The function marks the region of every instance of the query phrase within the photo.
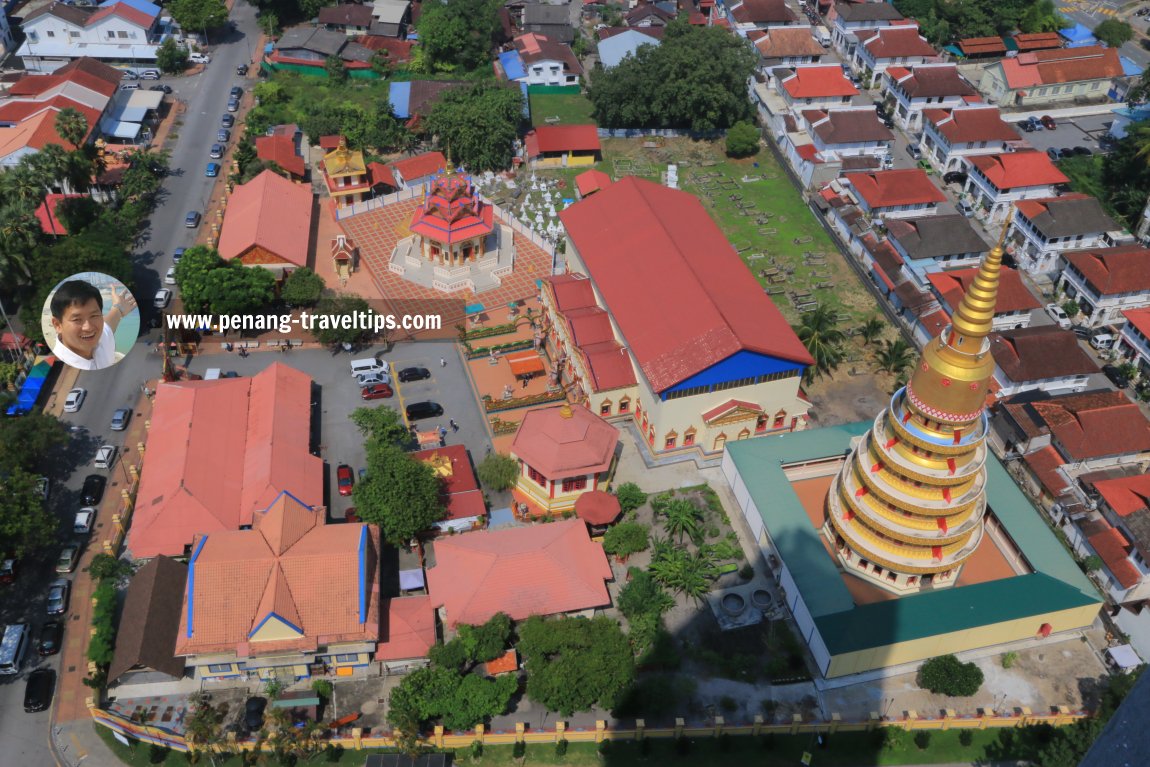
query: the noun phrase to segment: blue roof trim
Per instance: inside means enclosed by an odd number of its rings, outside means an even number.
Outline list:
[[[293,629],[298,633],[302,634],[304,633],[302,628],[287,620],[274,611],[267,614],[247,635],[249,639],[253,636],[273,617]]]
[[[806,367],[800,363],[743,349],[720,361],[660,392],[660,398],[665,400],[670,392],[704,386],[709,386],[792,370],[795,376],[801,375]],[[738,394],[737,389],[730,389],[731,396],[737,398]]]
[[[191,638],[194,634],[194,606],[195,572],[196,562],[209,536],[205,534],[198,543],[189,562],[188,570],[187,591],[186,637]]]
[[[359,623],[366,623],[368,609],[367,568],[366,555],[367,553],[368,529],[367,525],[363,525],[361,529],[361,534],[358,547],[359,593]]]
[[[410,106],[411,82],[392,82],[389,87],[389,99],[393,113],[397,119],[407,119],[411,117]]]

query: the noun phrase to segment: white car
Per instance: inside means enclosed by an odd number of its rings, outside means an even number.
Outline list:
[[[153,306],[156,308],[161,309],[167,308],[172,298],[172,291],[166,288],[162,288],[156,292],[153,302]]]
[[[111,445],[103,445],[97,451],[94,461],[94,466],[99,469],[108,469],[114,464],[118,450],[117,446]]]
[[[175,267],[170,267],[167,271],[164,278],[164,285],[176,285],[176,274]]]
[[[210,63],[211,58],[209,55],[201,53],[189,53],[188,59],[191,63],[202,64],[206,64]]]
[[[1055,303],[1045,305],[1045,310],[1060,328],[1067,329],[1071,328],[1071,321],[1063,309]]]
[[[77,534],[89,534],[92,529],[97,512],[96,507],[84,507],[77,512],[75,516],[73,532]]]
[[[87,394],[86,389],[77,387],[70,390],[66,398],[63,410],[67,413],[74,413],[80,410],[85,400]]]

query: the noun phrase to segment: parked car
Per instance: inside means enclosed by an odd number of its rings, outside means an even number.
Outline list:
[[[64,547],[61,551],[56,561],[55,568],[56,573],[64,574],[72,572],[78,562],[79,554],[79,547],[73,544]]]
[[[1130,379],[1117,366],[1108,364],[1102,367],[1102,372],[1111,383],[1119,389],[1124,389],[1128,387],[1130,383]]]
[[[47,710],[51,703],[54,693],[56,678],[56,672],[50,668],[37,668],[27,676],[24,699],[24,709],[26,713],[35,713]]]
[[[1045,151],[1051,161],[1058,161],[1060,158],[1060,154],[1058,149],[1054,148],[1049,148]]]
[[[354,483],[354,477],[353,472],[350,466],[346,464],[340,464],[337,468],[337,484],[339,495],[344,496],[352,495]]]
[[[1019,120],[1016,124],[1018,128],[1026,132],[1034,132],[1035,129],[1034,126],[1028,118],[1023,120]]]
[[[262,728],[264,720],[264,713],[267,703],[267,699],[259,696],[248,698],[245,704],[244,724],[247,729],[251,731],[257,731]]]
[[[207,54],[195,52],[188,55],[188,61],[197,64],[206,64],[210,63],[211,57]]]
[[[945,184],[954,184],[965,185],[968,179],[968,173],[961,171],[950,171],[943,175],[942,179]]]
[[[173,262],[178,264],[187,250],[184,246],[176,249],[173,253]]]
[[[44,657],[56,654],[60,651],[63,629],[63,624],[57,621],[49,621],[42,626],[38,637],[37,647],[37,651],[40,656]]]
[[[1067,159],[1075,156],[1075,151],[1070,148],[1063,148],[1059,150],[1059,159]]]
[[[217,129],[216,140],[225,144],[230,141],[230,130],[223,128]]]
[[[82,508],[76,513],[74,522],[73,531],[75,534],[86,535],[91,532],[97,512],[97,508],[89,506]]]
[[[437,403],[429,401],[423,401],[407,405],[405,410],[408,421],[414,421],[443,415],[444,411],[442,406]]]
[[[132,410],[129,408],[121,408],[114,411],[111,423],[111,429],[115,431],[124,431],[127,427],[132,415]]]
[[[1053,117],[1049,115],[1044,115],[1038,119],[1043,127],[1052,131],[1057,130],[1057,124]]]
[[[239,101],[236,99],[230,99],[227,104],[227,112],[232,113],[237,112],[239,107]]]
[[[85,388],[76,387],[70,390],[66,398],[63,410],[67,413],[74,413],[80,410],[86,398],[87,393]]]
[[[1045,310],[1060,328],[1067,329],[1071,327],[1071,321],[1063,309],[1055,303],[1045,305]]]
[[[211,147],[209,152],[210,158],[217,159],[222,158],[225,151],[225,147],[219,143],[214,143]]]
[[[1110,333],[1103,332],[1092,336],[1089,342],[1090,346],[1096,350],[1103,351],[1113,348],[1116,338]]]
[[[362,388],[378,385],[390,385],[391,381],[390,376],[386,373],[378,372],[380,373],[365,373],[356,375],[357,384]]]
[[[220,123],[222,128],[229,129],[233,128],[235,123],[235,117],[231,114],[226,113],[222,115]]]
[[[165,272],[164,283],[166,285],[176,285],[176,274],[175,267],[171,267]]]
[[[975,213],[975,210],[972,204],[968,201],[964,200],[957,201],[956,207],[959,213],[965,217],[970,218],[974,217]]]
[[[80,498],[82,503],[87,506],[94,506],[98,505],[102,498],[104,493],[107,481],[103,475],[92,474],[85,477],[81,491]]]
[[[361,399],[366,400],[385,399],[393,396],[393,391],[389,385],[385,384],[377,384],[365,387],[361,391]]]
[[[162,288],[156,292],[153,301],[154,308],[161,309],[167,308],[170,303],[172,296],[172,291],[167,288]]]
[[[49,587],[48,591],[46,607],[46,614],[50,616],[60,615],[66,612],[70,593],[70,582],[66,579],[60,578],[52,582]]]
[[[400,382],[404,383],[427,379],[431,379],[431,373],[427,368],[421,367],[408,367],[400,370],[397,375]]]
[[[15,558],[2,558],[0,561],[0,585],[9,585],[15,581],[19,567],[19,561]]]
[[[196,211],[189,211],[185,217],[185,227],[192,228],[199,226],[201,219],[201,214]]]
[[[122,80],[135,80],[139,79],[139,75],[135,71],[131,70],[124,70],[122,76]]]
[[[119,449],[113,445],[102,445],[97,451],[94,461],[94,467],[101,469],[109,469],[114,463]]]
[[[920,149],[916,145],[912,144],[908,144],[906,150],[909,156],[913,159],[917,161],[922,159],[922,154]]]
[[[248,71],[248,64],[242,64],[236,67],[236,74],[239,76],[246,76]]]
[[[172,92],[172,88],[165,84],[158,84],[151,86],[149,90],[161,92],[169,96]]]
[[[139,76],[142,80],[156,80],[160,79],[161,73],[158,69],[148,69],[142,71]]]
[[[1044,130],[1044,126],[1038,118],[1031,116],[1033,117],[1028,118],[1028,122],[1032,130],[1040,132]]]
[[[141,85],[137,82],[130,82],[128,83],[123,83],[119,86],[119,90],[124,91],[132,91],[141,89]]]
[[[220,171],[220,164],[212,162],[207,164],[205,171],[205,176],[209,178],[214,178],[218,176]]]
[[[1075,156],[1093,156],[1093,151],[1086,147],[1082,146],[1076,146],[1071,150]]]
[[[229,94],[229,100],[238,100],[242,98],[244,90],[241,86],[236,85],[231,87]]]

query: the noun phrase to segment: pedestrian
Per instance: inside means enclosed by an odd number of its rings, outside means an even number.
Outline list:
[[[445,368],[447,364],[446,359],[441,357],[440,359],[440,363],[441,367]]]
[[[453,432],[458,432],[459,428],[458,424],[453,420],[455,419],[450,419],[449,422],[451,428],[452,428]]]
[[[445,439],[447,432],[446,426],[439,425],[438,429],[441,440]]]

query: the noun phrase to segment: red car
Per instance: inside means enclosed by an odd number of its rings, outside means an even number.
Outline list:
[[[353,491],[354,479],[352,470],[350,466],[345,464],[340,464],[337,468],[337,481],[338,491],[341,496],[350,496]]]
[[[385,384],[375,384],[361,389],[361,398],[365,400],[369,400],[389,398],[393,396],[393,391],[389,385]]]

